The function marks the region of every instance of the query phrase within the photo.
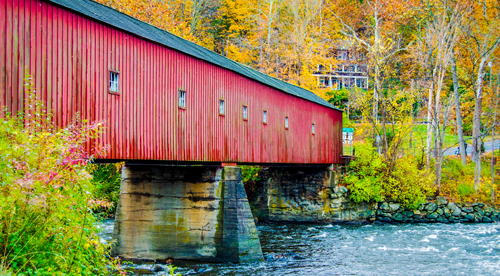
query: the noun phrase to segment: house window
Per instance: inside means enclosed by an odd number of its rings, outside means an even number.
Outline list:
[[[179,107],[184,108],[186,107],[186,91],[182,90],[179,90]]]
[[[332,81],[332,86],[335,90],[339,90],[340,88],[340,83],[338,78],[333,78]]]
[[[288,117],[285,117],[285,127],[287,130],[289,125],[288,122]]]
[[[319,82],[319,86],[323,88],[327,87],[331,87],[330,77],[326,76],[319,76],[318,78]]]
[[[365,79],[363,78],[359,78],[357,79],[356,80],[356,86],[360,88],[365,88]]]
[[[266,124],[267,124],[267,112],[265,109],[263,112],[263,123]]]
[[[312,124],[312,134],[315,134],[315,124]]]
[[[118,93],[119,91],[119,73],[114,71],[110,71],[110,76],[109,91],[112,92]]]
[[[248,110],[247,112],[248,107],[247,106],[243,106],[243,119],[246,120],[248,119]]]
[[[224,115],[225,113],[225,101],[221,99],[219,101],[219,113],[220,115]]]

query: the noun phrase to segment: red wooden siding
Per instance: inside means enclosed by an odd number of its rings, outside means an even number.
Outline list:
[[[7,112],[16,113],[23,108],[25,97],[23,83],[25,67],[32,74],[38,94],[54,112],[58,126],[64,126],[71,122],[77,112],[91,121],[103,121],[107,129],[96,143],[111,146],[106,159],[239,162],[260,163],[340,163],[342,151],[342,114],[338,111],[276,90],[235,73],[103,24],[40,0],[0,0],[0,106],[7,106]],[[109,70],[116,70],[120,73],[119,95],[108,93]],[[178,88],[186,89],[186,110],[178,107]],[[226,116],[219,116],[219,100],[221,96],[225,101]],[[248,121],[243,120],[243,104],[248,105]],[[266,126],[262,121],[263,108],[268,111],[268,122]],[[284,129],[285,116],[289,116],[289,129]],[[311,130],[313,122],[316,126],[315,136]],[[3,107],[0,116],[6,116]]]

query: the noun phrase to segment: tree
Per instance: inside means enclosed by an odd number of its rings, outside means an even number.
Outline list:
[[[347,0],[337,0],[336,5],[339,12],[335,13],[335,17],[342,27],[341,32],[345,38],[354,41],[367,55],[370,76],[374,82],[373,88],[372,119],[372,123],[374,131],[373,136],[379,135],[375,131],[379,115],[379,106],[381,106],[382,142],[384,155],[388,152],[386,117],[386,96],[383,92],[383,87],[387,85],[388,80],[395,63],[396,55],[408,49],[412,42],[407,40],[400,28],[400,24],[409,17],[412,5],[412,1],[405,1],[371,0],[355,2]]]
[[[428,108],[427,141],[427,167],[430,163],[431,149],[431,142],[434,137],[434,151],[432,155],[435,157],[436,186],[439,194],[441,185],[441,173],[443,154],[443,144],[447,123],[453,102],[454,94],[449,95],[444,107],[442,101],[444,84],[445,78],[448,73],[448,69],[453,59],[453,54],[455,46],[460,36],[460,32],[463,25],[464,19],[468,14],[467,6],[465,6],[459,2],[445,0],[443,1],[430,1],[424,2],[421,9],[424,20],[421,28],[421,32],[417,41],[417,47],[414,49],[415,55],[426,72],[428,88]]]
[[[478,192],[481,170],[481,139],[483,135],[481,131],[481,121],[483,110],[483,106],[485,71],[487,65],[492,55],[497,49],[500,43],[500,12],[498,8],[500,4],[499,0],[486,0],[484,1],[470,1],[469,4],[472,9],[472,16],[468,17],[466,32],[466,36],[464,40],[468,47],[467,56],[471,68],[471,72],[470,76],[474,76],[475,80],[472,82],[475,92],[474,101],[473,129],[472,134],[472,159],[475,165],[474,189]]]
[[[456,112],[455,110],[456,116],[457,134],[458,138],[459,146],[461,157],[461,159],[463,166],[466,166],[466,152],[464,136],[463,131],[463,125],[460,106],[459,83],[458,84],[457,68],[455,54],[453,50],[452,55],[452,67],[453,81],[454,97]]]

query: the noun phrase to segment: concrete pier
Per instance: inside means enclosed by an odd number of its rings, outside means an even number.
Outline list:
[[[220,262],[233,262],[256,261],[263,259],[259,238],[241,179],[241,170],[237,167],[205,167],[201,166],[189,167],[147,166],[123,166],[121,192],[117,210],[113,237],[117,242],[113,249],[113,254],[126,259],[149,259],[154,260],[171,259],[187,259]]]

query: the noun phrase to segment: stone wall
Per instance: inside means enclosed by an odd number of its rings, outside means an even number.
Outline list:
[[[401,208],[400,204],[384,202],[378,204],[375,217],[377,221],[403,223],[433,223],[437,222],[442,223],[451,223],[464,222],[477,223],[484,222],[482,223],[500,222],[500,211],[496,208],[492,208],[482,203],[474,203],[456,204],[452,202],[448,202],[444,197],[439,197],[433,202],[427,202],[416,210],[410,210]]]
[[[113,249],[113,253],[126,259],[188,259],[210,261],[249,261],[263,259],[257,231],[251,213],[241,179],[241,170],[236,167],[177,167],[155,166],[125,166],[122,171],[122,183],[113,236],[117,243]]]
[[[260,221],[295,222],[309,222],[316,223],[327,222],[340,223],[344,222],[367,223],[371,222],[404,223],[428,223],[439,222],[443,223],[464,222],[500,222],[500,212],[496,209],[489,207],[482,203],[468,204],[455,204],[439,196],[434,202],[427,202],[416,210],[403,209],[400,204],[387,202],[373,203],[358,203],[351,201],[348,189],[339,185],[339,173],[335,167],[310,168],[304,167],[286,167],[280,168],[270,167],[262,170],[261,179],[256,186],[255,191],[251,192],[249,198],[254,216]]]

